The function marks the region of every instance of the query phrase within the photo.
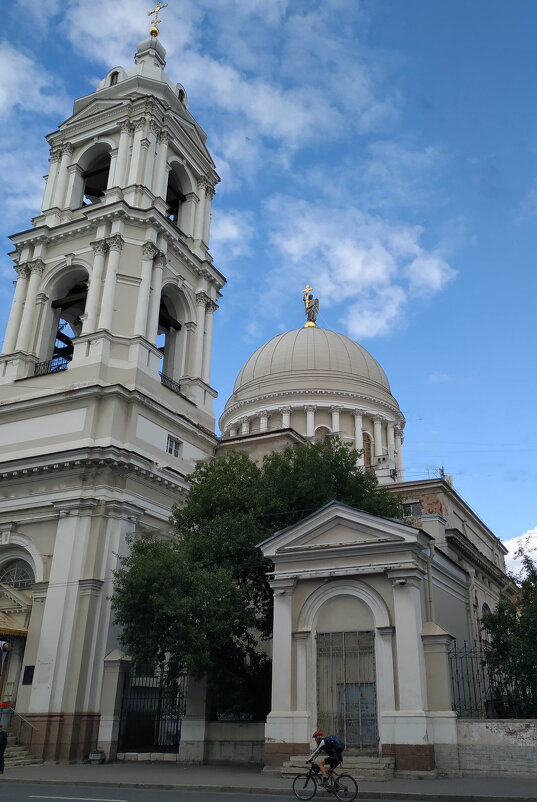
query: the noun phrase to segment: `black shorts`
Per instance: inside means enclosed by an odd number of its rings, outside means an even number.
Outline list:
[[[324,763],[329,766],[334,767],[338,766],[341,762],[341,756],[335,755],[327,755],[324,759]]]

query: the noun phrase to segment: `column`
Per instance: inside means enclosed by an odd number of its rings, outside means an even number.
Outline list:
[[[133,127],[130,121],[126,120],[121,124],[119,145],[114,174],[114,180],[113,185],[117,187],[121,187],[125,184],[126,171],[130,147],[130,143]]]
[[[193,375],[193,348],[192,344],[194,339],[195,339],[196,325],[193,321],[189,321],[184,324],[184,346],[182,350],[182,356],[180,376]]]
[[[153,183],[156,146],[157,141],[158,125],[155,120],[151,120],[148,129],[148,145],[146,159],[144,179],[143,183],[145,187],[151,189]]]
[[[331,406],[332,426],[332,433],[336,433],[340,431],[340,416],[341,408],[336,406]]]
[[[194,240],[201,240],[203,236],[204,219],[206,195],[206,189],[207,183],[205,179],[201,178],[197,183],[199,201],[197,205],[196,210],[194,229]]]
[[[260,432],[266,432],[268,429],[268,411],[264,410],[260,412]]]
[[[196,293],[197,314],[196,325],[197,323],[196,332],[194,371],[194,377],[201,378],[202,374],[203,346],[204,338],[205,316],[206,304],[211,300],[204,291]]]
[[[42,211],[49,209],[51,205],[51,201],[53,196],[55,183],[58,173],[59,163],[61,159],[61,148],[52,148],[50,154],[50,166],[47,178],[44,196],[42,206]]]
[[[395,447],[394,426],[394,422],[389,422],[387,426],[387,437],[388,455],[390,462],[394,463],[395,457]]]
[[[211,364],[212,342],[213,320],[214,313],[218,307],[216,303],[210,300],[206,306],[205,325],[205,332],[203,350],[203,358],[202,379],[206,384],[210,384],[210,372]]]
[[[374,425],[374,456],[382,456],[383,451],[382,446],[382,418],[378,416],[373,417]]]
[[[154,346],[157,342],[159,315],[163,275],[163,271],[166,264],[166,258],[162,253],[154,259],[153,265],[152,284],[150,293],[148,318],[147,327],[147,338]]]
[[[13,353],[15,347],[25,300],[28,284],[28,279],[30,272],[27,265],[17,265],[15,268],[18,278],[15,284],[15,291],[5,335],[2,353],[7,354]]]
[[[315,415],[316,407],[309,405],[304,407],[306,414],[307,419],[306,424],[306,437],[313,437],[315,430]]]
[[[115,234],[108,239],[109,254],[103,293],[103,298],[99,322],[99,328],[106,329],[110,329],[112,321],[114,308],[117,270],[119,265],[121,252],[124,242],[123,237],[119,234]]]
[[[17,339],[16,350],[28,351],[30,346],[30,339],[31,331],[35,318],[35,307],[37,292],[40,281],[44,268],[44,263],[41,259],[37,259],[29,263],[30,276],[27,287],[26,296],[22,313],[21,322]]]
[[[138,296],[134,327],[134,335],[146,337],[146,331],[149,307],[152,272],[154,258],[159,252],[155,245],[151,242],[147,242],[143,244],[142,253],[141,280],[138,291]]]
[[[93,267],[89,283],[88,292],[85,310],[85,318],[82,333],[85,334],[95,331],[97,322],[101,286],[103,270],[108,247],[106,240],[101,240],[91,243],[94,253]]]
[[[292,609],[293,591],[297,580],[280,580],[276,579],[269,582],[274,591],[273,632],[273,663],[271,715],[277,712],[290,712],[291,708],[292,656]]]
[[[311,632],[300,631],[293,634],[296,645],[297,658],[296,673],[296,705],[297,711],[307,711],[307,653],[308,641],[311,636]]]
[[[239,419],[239,423],[241,423],[241,435],[248,435],[250,430],[250,423],[248,418],[246,417],[242,417]]]
[[[168,152],[169,132],[162,130],[158,132],[157,149],[157,153],[152,183],[151,187],[153,194],[166,200],[167,189],[168,173],[166,168],[167,164]]]
[[[400,426],[396,426],[394,430],[395,450],[395,459],[397,475],[397,481],[402,482],[404,479],[404,473],[402,457],[402,448],[403,438],[402,429]]]
[[[291,406],[286,407],[282,407],[278,409],[281,414],[282,418],[282,428],[290,428],[291,410]]]
[[[203,221],[203,227],[202,240],[208,247],[210,236],[211,210],[212,197],[213,198],[216,190],[211,186],[207,186],[205,193],[206,197]]]
[[[73,209],[83,207],[84,189],[83,171],[80,165],[76,164],[72,164],[67,168],[68,172],[68,182],[64,206]]]
[[[139,183],[141,154],[142,152],[142,142],[145,126],[145,118],[140,118],[134,122],[134,133],[130,166],[127,183],[130,185]]]
[[[411,574],[389,575],[392,580],[394,599],[395,623],[395,633],[397,649],[397,674],[399,698],[399,709],[407,711],[423,711],[426,707],[427,695],[425,665],[422,638],[422,618],[421,603],[422,575],[416,571]]]
[[[186,236],[193,237],[194,233],[196,210],[199,200],[197,196],[194,192],[186,193],[185,199],[181,205],[180,222],[180,227]]]
[[[55,189],[51,201],[51,205],[62,209],[65,208],[65,203],[66,193],[69,175],[68,169],[73,153],[73,146],[68,143],[61,147],[61,160],[58,171],[58,175]]]
[[[355,421],[355,449],[361,453],[357,461],[357,465],[362,466],[364,465],[363,447],[363,420],[362,416],[363,414],[362,410],[355,409],[353,413]]]

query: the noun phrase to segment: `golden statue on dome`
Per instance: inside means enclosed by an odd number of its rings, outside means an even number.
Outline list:
[[[156,38],[159,34],[158,24],[162,21],[158,17],[159,12],[164,8],[168,6],[168,3],[161,5],[160,0],[158,0],[156,8],[149,12],[148,11],[148,16],[155,15],[155,19],[151,21],[150,35]]]
[[[303,299],[305,306],[306,322],[303,327],[317,327],[316,321],[319,310],[319,300],[313,296],[313,289],[308,283],[303,291]]]

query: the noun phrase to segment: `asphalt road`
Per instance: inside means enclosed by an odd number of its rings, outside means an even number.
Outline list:
[[[0,801],[5,802],[199,802],[288,802],[295,799],[291,791],[286,795],[249,794],[159,790],[144,788],[104,788],[100,786],[77,786],[10,783],[5,780],[0,780]],[[333,798],[324,793],[317,793],[313,802],[322,802]],[[359,802],[369,802],[364,797],[358,796]]]

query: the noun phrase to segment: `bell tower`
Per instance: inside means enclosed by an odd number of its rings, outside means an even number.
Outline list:
[[[133,68],[113,67],[92,93],[75,101],[72,116],[47,138],[52,150],[42,207],[31,228],[12,237],[17,282],[0,360],[0,530],[0,571],[15,562],[28,576],[23,619],[12,630],[13,649],[4,672],[4,694],[35,728],[31,748],[47,759],[74,759],[85,757],[98,740],[113,745],[117,720],[100,718],[104,658],[119,647],[111,622],[110,597],[117,554],[125,553],[127,536],[135,530],[166,530],[171,509],[187,488],[185,477],[197,461],[212,457],[216,443],[210,373],[213,316],[225,279],[213,264],[209,251],[210,207],[218,177],[206,144],[206,135],[188,111],[185,87],[170,80],[165,72],[165,51],[153,26],[150,37],[139,43]]]

